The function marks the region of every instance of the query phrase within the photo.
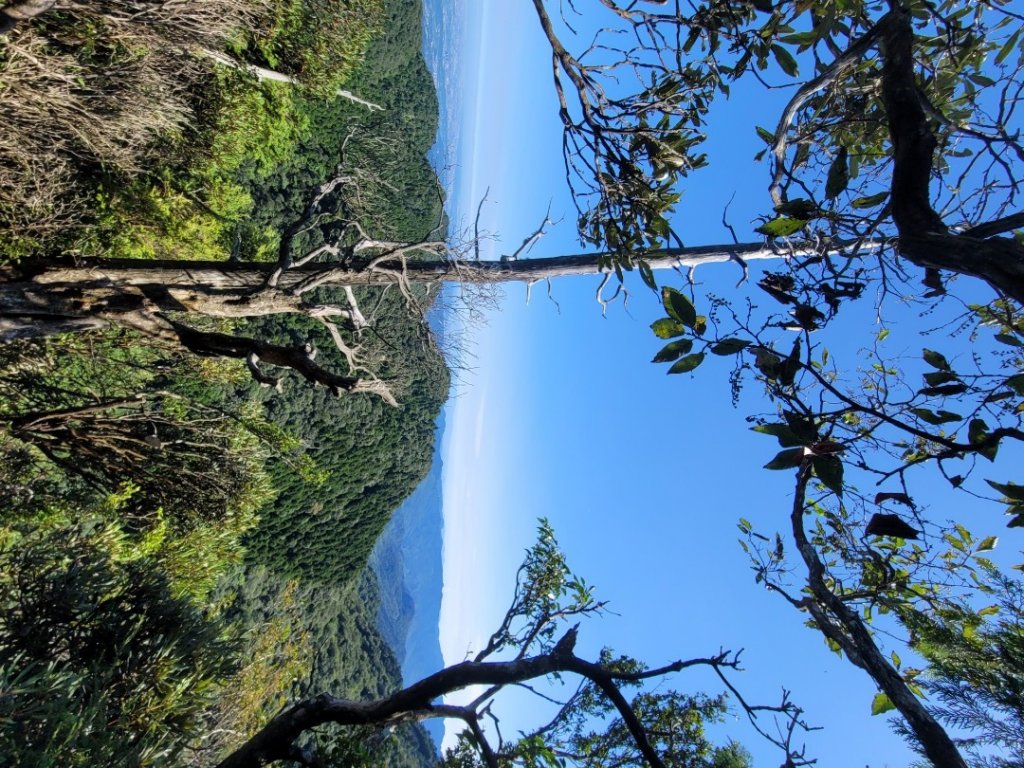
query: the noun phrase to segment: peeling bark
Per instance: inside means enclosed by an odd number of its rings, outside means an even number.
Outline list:
[[[274,263],[95,260],[76,266],[50,266],[18,274],[9,269],[0,279],[0,341],[30,335],[34,326],[43,336],[48,330],[43,320],[63,323],[70,330],[75,324],[92,328],[138,312],[181,312],[221,318],[238,318],[287,313],[309,314],[312,308],[303,303],[302,295],[311,285],[335,287],[392,286],[401,280],[427,285],[449,282],[480,284],[517,282],[528,283],[568,276],[609,274],[613,270],[603,254],[580,254],[553,258],[494,262],[480,261],[373,259],[353,264],[338,262],[300,264],[284,271]],[[818,245],[795,243],[789,248],[775,248],[762,243],[668,249],[650,254],[645,259],[652,268],[688,268],[740,259],[774,259],[819,254]],[[276,285],[268,287],[268,279],[277,273]],[[828,250],[840,251],[841,243]]]

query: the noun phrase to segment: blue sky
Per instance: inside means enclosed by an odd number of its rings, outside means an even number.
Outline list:
[[[652,663],[743,647],[746,672],[736,680],[750,700],[775,704],[784,686],[807,711],[809,721],[826,729],[808,736],[809,753],[826,766],[906,766],[914,756],[881,718],[868,715],[875,688],[864,674],[829,652],[819,635],[803,627],[803,616],[755,585],[747,557],[738,546],[736,523],[743,516],[765,533],[784,530],[791,492],[791,475],[760,470],[777,448],[772,440],[749,432],[744,416],[765,410],[751,385],[737,409],[731,406],[725,361],[708,361],[695,376],[667,377],[664,368],[648,362],[661,345],[648,327],[662,312],[652,292],[633,280],[628,310],[613,305],[604,318],[594,298],[598,277],[566,279],[552,284],[554,304],[538,284],[528,305],[522,286],[512,286],[486,326],[471,331],[476,366],[449,405],[444,447],[445,582],[440,639],[447,664],[478,648],[504,612],[517,566],[540,517],[549,518],[574,570],[594,585],[615,613],[582,629],[577,650],[594,655],[605,645]],[[580,250],[565,184],[549,54],[529,2],[466,2],[461,68],[462,100],[454,218],[469,223],[485,188],[491,189],[482,224],[501,238],[489,245],[494,256],[511,251],[538,223],[551,200],[553,216],[565,219],[531,254],[539,257]],[[719,220],[734,193],[731,218],[741,238],[752,236],[749,220],[765,205],[766,170],[750,161],[762,146],[751,128],[750,111],[764,109],[766,125],[775,113],[759,94],[736,91],[723,107],[708,147],[712,168],[693,178],[680,206],[679,226],[688,244],[728,242],[731,238]],[[777,765],[780,755],[738,720],[725,729],[753,751],[756,766]],[[723,296],[732,293],[740,271],[729,264],[698,269],[702,286]],[[718,691],[714,680],[696,675],[674,681],[679,689]],[[512,725],[529,710],[518,700],[502,721]]]

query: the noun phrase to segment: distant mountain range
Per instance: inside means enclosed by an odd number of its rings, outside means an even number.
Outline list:
[[[439,642],[438,628],[443,582],[442,559],[443,518],[442,513],[442,461],[440,451],[444,426],[444,410],[438,418],[433,464],[426,478],[394,513],[370,556],[369,566],[378,576],[381,600],[377,621],[379,630],[400,661],[403,681],[407,685],[441,669],[444,664]],[[444,730],[441,720],[431,720],[422,723],[436,744],[440,745]]]

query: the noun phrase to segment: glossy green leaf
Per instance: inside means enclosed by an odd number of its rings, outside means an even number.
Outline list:
[[[990,480],[985,480],[991,487],[1003,494],[1006,499],[1013,501],[1024,502],[1024,485],[1019,485],[1011,482],[1005,483],[1000,483]]]
[[[797,198],[797,199],[786,201],[774,207],[775,212],[783,216],[797,219],[808,220],[820,216],[822,212],[815,203],[810,200],[803,198]]]
[[[924,374],[923,377],[929,386],[936,386],[951,382],[958,381],[958,377],[954,374],[948,371],[933,371]]]
[[[783,415],[794,434],[801,440],[803,445],[809,445],[818,441],[819,437],[817,428],[814,421],[792,411],[784,410]]]
[[[920,394],[931,396],[950,396],[962,394],[967,391],[967,386],[961,383],[947,385],[927,387],[920,390]]]
[[[998,543],[998,537],[993,535],[985,538],[979,543],[975,551],[978,552],[982,552],[991,551],[995,549]]]
[[[758,136],[769,145],[774,144],[775,138],[774,133],[760,126],[754,126]]]

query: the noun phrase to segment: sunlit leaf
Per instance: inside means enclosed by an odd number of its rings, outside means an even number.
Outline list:
[[[896,708],[895,707],[887,695],[883,693],[878,693],[873,697],[871,708],[871,714],[875,716],[883,714]]]
[[[683,335],[686,332],[684,326],[676,320],[671,318],[661,318],[652,323],[651,327],[657,337],[663,339],[668,339]]]
[[[984,552],[994,550],[998,543],[998,536],[988,536],[979,543],[975,551],[978,552]]]
[[[778,217],[756,228],[755,231],[769,237],[785,237],[796,233],[805,228],[807,224],[807,220],[785,217]]]
[[[889,194],[888,192],[882,192],[872,196],[857,198],[851,202],[851,206],[856,209],[863,209],[876,207],[882,203],[888,198]]]

